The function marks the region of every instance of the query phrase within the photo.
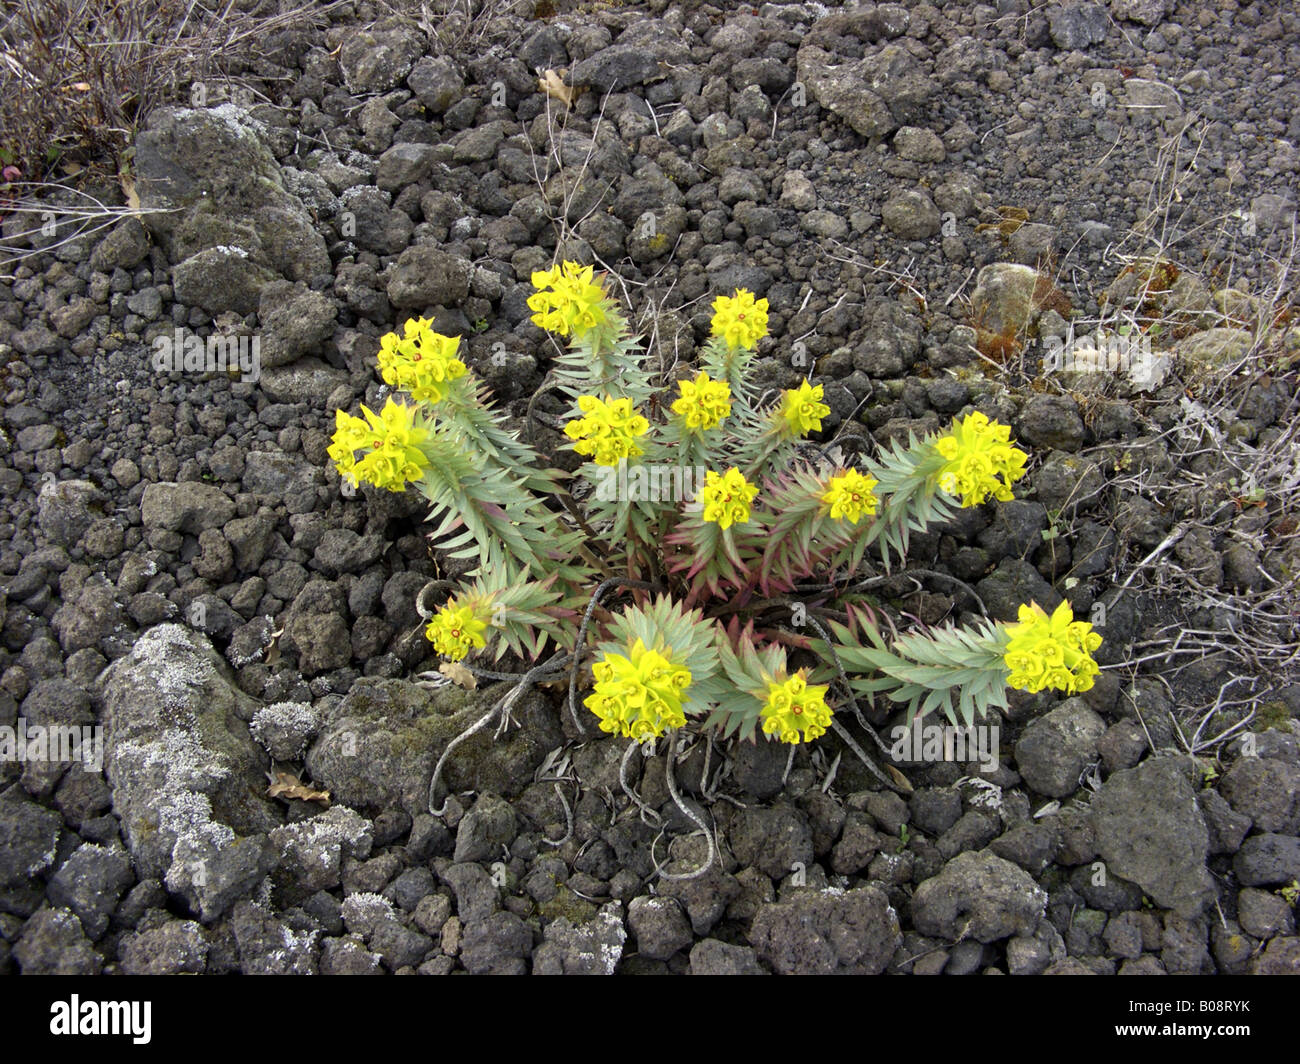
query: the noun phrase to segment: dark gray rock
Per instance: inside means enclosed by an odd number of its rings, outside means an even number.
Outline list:
[[[52,904],[71,910],[78,918],[87,937],[93,941],[98,940],[108,928],[111,917],[123,892],[136,881],[127,854],[118,846],[106,847],[84,842],[59,869],[48,885],[48,898]]]
[[[1156,758],[1110,776],[1091,803],[1091,819],[1095,830],[1097,849],[1110,873],[1138,884],[1159,905],[1190,916],[1200,913],[1213,897],[1213,885],[1205,864],[1208,851],[1208,830],[1196,800],[1196,793],[1176,759]]]
[[[352,810],[335,803],[330,808],[307,819],[276,828],[268,835],[279,857],[275,878],[289,895],[309,895],[317,891],[333,889],[342,882],[342,865],[345,858],[363,860],[370,855],[373,844],[372,825]]]
[[[1291,905],[1277,894],[1253,888],[1243,888],[1237,895],[1238,919],[1243,930],[1259,939],[1268,939],[1280,934],[1291,935],[1295,930],[1295,921]]]
[[[674,898],[642,896],[632,899],[628,911],[628,924],[636,941],[637,954],[655,960],[666,960],[690,945],[695,938],[679,903]]]
[[[418,245],[403,252],[394,266],[387,284],[387,294],[394,307],[419,310],[438,305],[450,307],[460,304],[468,296],[472,265],[466,260],[434,247]]]
[[[187,920],[170,920],[161,926],[123,936],[119,946],[119,956],[123,973],[129,975],[163,975],[198,974],[204,972],[209,947],[200,924]]]
[[[105,496],[91,482],[83,480],[44,481],[37,499],[37,523],[49,541],[65,548],[73,548],[102,511]]]
[[[1293,975],[1300,974],[1300,937],[1279,937],[1272,940],[1260,955],[1250,963],[1250,975]]]
[[[1072,697],[1028,725],[1015,747],[1017,769],[1028,785],[1042,795],[1059,798],[1073,793],[1079,787],[1081,773],[1098,758],[1098,742],[1106,730],[1105,721],[1089,708],[1081,697]]]
[[[1053,6],[1047,10],[1051,39],[1058,48],[1065,50],[1084,50],[1090,45],[1104,41],[1110,23],[1104,8],[1096,4],[1065,4],[1059,7]]]
[[[695,975],[764,975],[768,974],[758,962],[753,948],[729,944],[716,939],[706,939],[697,943],[690,951],[690,974]]]
[[[1196,795],[1208,828],[1210,854],[1236,854],[1252,825],[1250,818],[1235,812],[1217,790],[1203,789]]]
[[[213,317],[229,312],[245,316],[257,309],[263,288],[277,278],[275,272],[251,260],[248,250],[239,246],[222,245],[196,252],[176,264],[172,271],[175,298],[180,305],[202,308]]]
[[[109,273],[118,268],[132,269],[148,255],[150,245],[147,231],[139,219],[135,217],[127,217],[113,227],[95,248],[90,261],[92,270]]]
[[[690,53],[677,35],[665,23],[648,20],[628,28],[615,43],[581,59],[573,65],[570,81],[575,85],[587,85],[600,92],[625,91],[661,77],[664,64],[678,64],[688,62]]]
[[[902,940],[897,916],[884,893],[873,886],[850,890],[798,891],[785,901],[760,906],[748,935],[757,957],[779,974],[878,974],[884,970]]]
[[[318,717],[316,711],[309,703],[293,702],[281,702],[265,706],[257,710],[250,724],[250,732],[255,740],[277,761],[292,761],[301,757],[311,739],[315,736],[318,726]]]
[[[1067,397],[1047,395],[1036,395],[1027,402],[1021,413],[1017,428],[1018,434],[1025,442],[1035,447],[1050,448],[1067,452],[1078,451],[1084,439],[1085,429],[1075,401]]]
[[[881,209],[881,217],[884,224],[901,239],[909,241],[924,240],[939,233],[941,224],[940,212],[926,192],[910,189],[904,189],[895,192],[886,200]]]
[[[426,46],[425,34],[415,25],[399,18],[389,18],[368,27],[352,29],[339,47],[338,60],[347,87],[353,93],[366,94],[387,92],[406,79]]]
[[[56,859],[63,821],[59,813],[30,801],[20,790],[15,788],[0,794],[0,890],[25,886],[34,878],[48,871]]]
[[[1250,818],[1259,831],[1300,836],[1300,765],[1272,758],[1243,756],[1238,758],[1220,780],[1219,791],[1237,813]]]
[[[192,481],[177,483],[164,482],[148,484],[141,501],[141,520],[146,529],[158,529],[196,535],[208,529],[218,529],[235,516],[235,503],[221,490],[211,485]]]
[[[240,971],[250,975],[310,975],[317,973],[318,931],[294,931],[282,921],[255,903],[242,901],[235,905],[229,922],[237,947]]]
[[[1293,880],[1300,879],[1300,838],[1267,833],[1252,836],[1244,842],[1234,858],[1233,869],[1242,886],[1273,886],[1289,884]]]
[[[456,829],[456,844],[453,860],[459,862],[500,860],[504,850],[514,841],[517,831],[516,815],[512,807],[496,794],[486,793],[481,795],[470,810],[464,815]]]
[[[884,137],[902,125],[919,124],[924,116],[926,106],[940,87],[925,72],[920,63],[904,48],[891,44],[876,49],[860,60],[836,63],[836,57],[814,43],[805,43],[797,54],[797,77],[818,103],[843,119],[857,132],[869,138]]]
[[[277,280],[261,288],[258,304],[258,316],[262,328],[260,352],[262,366],[266,368],[285,366],[308,354],[318,353],[322,345],[333,336],[337,311],[334,301],[322,293],[310,290],[305,285]]]
[[[771,807],[752,807],[738,812],[731,825],[729,839],[734,854],[741,865],[752,865],[774,879],[779,879],[790,873],[795,863],[810,864],[814,858],[811,833],[805,814],[795,806],[779,804]]]
[[[425,56],[416,62],[407,79],[407,85],[425,107],[435,115],[442,114],[462,97],[465,84],[453,61],[447,57],[429,57]]]
[[[363,942],[351,935],[340,938],[331,938],[326,940],[321,950],[320,965],[320,973],[324,975],[382,975],[380,955],[366,949]]]
[[[627,934],[618,902],[605,904],[596,916],[575,926],[568,918],[562,917],[546,925],[543,941],[534,952],[532,970],[534,975],[612,975],[622,957]]]
[[[65,908],[45,908],[36,913],[26,922],[13,948],[12,955],[22,973],[28,975],[99,975],[103,965],[102,959],[85,936],[76,916]]]
[[[985,943],[1012,936],[1032,936],[1045,912],[1047,894],[1019,867],[991,853],[966,851],[950,861],[938,875],[921,883],[912,898],[911,911],[915,928],[923,934],[951,941],[966,937]]]
[[[533,944],[532,932],[520,917],[511,912],[497,911],[484,919],[466,921],[461,944],[461,960],[469,974],[518,975],[527,973],[527,960],[531,956]]]

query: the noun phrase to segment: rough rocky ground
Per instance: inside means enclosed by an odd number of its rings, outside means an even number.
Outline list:
[[[1295,910],[1279,892],[1300,876],[1300,689],[1284,666],[1296,643],[1296,376],[1281,306],[1275,268],[1292,250],[1300,137],[1300,20],[1267,4],[1111,0],[1109,4],[871,5],[830,12],[817,5],[550,5],[424,28],[362,5],[322,32],[276,34],[241,80],[265,101],[245,111],[213,85],[206,108],[159,111],[135,147],[136,186],[150,215],[26,258],[0,286],[0,625],[0,725],[100,724],[107,740],[102,772],[64,764],[0,762],[0,971],[43,972],[1297,972]],[[664,825],[651,828],[619,787],[620,740],[581,741],[545,689],[523,700],[515,731],[466,743],[447,766],[454,796],[441,818],[428,813],[427,782],[438,754],[494,697],[415,681],[433,663],[417,622],[416,593],[442,570],[422,539],[417,497],[342,494],[324,455],[336,408],[376,402],[376,339],[411,315],[432,313],[514,412],[540,384],[553,348],[527,318],[528,276],[558,253],[609,266],[637,309],[658,305],[651,355],[686,365],[707,332],[711,296],[744,285],[772,302],[764,379],[786,387],[811,369],[834,413],[881,441],[977,408],[1010,422],[1035,459],[1019,499],[919,538],[911,562],[935,574],[885,586],[884,603],[926,623],[974,616],[948,576],[969,583],[995,618],[1024,600],[1105,608],[1105,680],[1083,699],[1022,698],[1004,723],[999,771],[949,763],[908,767],[911,795],[882,791],[830,742],[795,757],[768,744],[718,752],[708,781],[698,743],[676,767],[688,795],[723,794],[706,808],[723,846],[721,865],[696,880],[658,877],[698,867],[705,847],[666,792],[666,752],[632,765],[633,784]],[[1037,343],[1116,307],[1167,319],[1171,376],[1148,393],[1106,376],[1074,381],[1040,370]],[[155,369],[151,343],[181,328],[261,339],[260,379]],[[1153,311],[1125,266],[1156,251],[1183,267]],[[266,796],[274,769],[330,792],[332,804]],[[546,67],[585,87],[570,112],[537,89]],[[1215,370],[1254,349],[1229,382]]]

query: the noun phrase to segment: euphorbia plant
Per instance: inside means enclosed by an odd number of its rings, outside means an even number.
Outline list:
[[[884,695],[915,713],[939,713],[967,725],[1007,702],[1007,689],[1087,691],[1098,669],[1091,656],[1101,639],[1063,603],[1050,617],[1033,603],[1021,608],[1019,621],[886,634],[852,581],[873,545],[887,567],[905,555],[911,535],[967,507],[1009,498],[1028,460],[1004,427],[976,411],[954,421],[948,431],[891,445],[853,465],[831,462],[807,441],[829,414],[821,385],[805,381],[773,398],[758,395],[751,372],[757,343],[768,334],[767,302],[742,289],[713,302],[712,333],[695,368],[674,379],[655,379],[622,314],[591,268],[568,263],[533,275],[533,322],[568,341],[551,374],[567,405],[565,444],[586,461],[572,477],[551,468],[510,430],[458,355],[459,338],[437,334],[428,319],[413,319],[382,341],[378,364],[386,384],[410,397],[358,418],[340,411],[331,455],[341,475],[395,492],[412,485],[432,504],[435,544],[476,566],[427,624],[434,650],[452,661],[473,655],[539,657],[550,642],[574,673],[590,657],[593,688],[583,704],[601,731],[643,741],[688,728],[753,739],[759,730],[783,743],[805,743],[840,725],[833,716],[857,695]],[[816,664],[793,668],[790,653],[811,650]]]

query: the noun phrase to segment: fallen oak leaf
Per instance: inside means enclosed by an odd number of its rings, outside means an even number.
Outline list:
[[[266,774],[270,784],[267,791],[268,797],[317,802],[325,808],[329,807],[330,795],[328,791],[314,789],[304,784],[294,774],[281,770],[276,770]]]
[[[461,687],[471,691],[476,690],[477,686],[476,678],[468,668],[458,662],[447,661],[442,663],[439,667],[439,672]]]
[[[548,96],[563,102],[566,108],[571,108],[575,93],[573,88],[565,84],[559,74],[553,69],[548,68],[544,71],[542,76],[539,80],[539,88]]]
[[[283,635],[284,629],[282,627],[271,632],[269,643],[266,645],[263,660],[266,665],[274,665],[279,661],[280,657],[279,637]]]

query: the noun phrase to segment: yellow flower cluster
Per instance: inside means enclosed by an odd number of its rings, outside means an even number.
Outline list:
[[[740,348],[753,349],[761,338],[768,334],[768,300],[764,299],[755,300],[753,292],[743,289],[737,289],[734,297],[718,296],[713,303],[712,335],[723,339],[730,348]]]
[[[584,267],[572,262],[565,262],[548,270],[532,272],[531,282],[538,291],[527,299],[528,308],[535,312],[531,319],[539,327],[564,336],[573,336],[579,339],[588,332],[607,323],[608,315],[603,286],[593,280],[593,267]]]
[[[808,742],[824,734],[831,723],[832,713],[825,700],[827,685],[807,686],[806,671],[802,669],[782,682],[773,682],[769,684],[766,702],[761,712],[764,733],[777,736],[780,741],[788,743]]]
[[[583,702],[599,719],[602,731],[637,740],[661,736],[665,731],[685,725],[683,697],[693,680],[687,667],[672,664],[669,651],[660,652],[646,648],[642,640],[636,639],[629,656],[608,653],[592,667],[596,683],[593,693]]]
[[[485,647],[486,643],[484,633],[487,627],[486,622],[478,617],[471,605],[458,605],[454,597],[431,618],[426,628],[426,636],[440,655],[453,661],[461,661],[472,649]]]
[[[1074,621],[1072,609],[1067,601],[1063,601],[1049,617],[1038,604],[1020,605],[1019,623],[1007,627],[1004,660],[1010,674],[1007,680],[1008,686],[1033,693],[1049,688],[1071,694],[1086,692],[1093,687],[1100,668],[1090,655],[1102,644],[1102,637],[1093,631],[1090,622]]]
[[[821,431],[821,420],[830,413],[830,408],[822,402],[823,396],[823,385],[812,386],[805,379],[797,389],[785,390],[782,394],[782,402],[779,415],[784,419],[790,435],[797,438],[801,438],[811,432]]]
[[[590,457],[597,464],[603,466],[617,466],[620,460],[639,456],[644,452],[635,440],[649,431],[649,421],[637,412],[630,399],[625,398],[603,401],[595,396],[585,395],[577,398],[577,405],[585,416],[570,420],[565,427],[565,434],[575,442],[574,449],[578,454]]]
[[[378,416],[363,405],[364,420],[341,411],[336,411],[336,429],[327,452],[341,476],[349,479],[352,483],[363,482],[394,492],[403,491],[407,482],[421,480],[430,461],[419,447],[429,437],[429,430],[415,423],[415,408],[395,402],[390,398]],[[362,459],[356,460],[356,452],[369,451]]]
[[[378,362],[382,377],[390,387],[407,392],[416,400],[438,402],[445,396],[447,383],[464,376],[467,371],[465,364],[456,356],[461,338],[442,335],[432,330],[432,319],[416,318],[406,320],[402,338],[394,332],[382,336]]]
[[[1028,455],[1011,444],[1009,427],[993,421],[980,412],[973,412],[964,419],[954,422],[951,434],[937,439],[935,448],[947,461],[939,472],[939,487],[947,493],[962,496],[962,508],[981,505],[990,495],[1001,502],[1013,499],[1011,485],[1025,473]]]
[[[706,431],[715,427],[731,414],[731,393],[729,385],[724,381],[713,381],[705,371],[701,371],[693,381],[679,380],[680,396],[671,406],[672,412],[682,417],[687,427],[694,430]]]
[[[738,468],[732,466],[723,476],[713,471],[707,471],[705,483],[699,490],[698,500],[703,510],[702,516],[704,521],[717,523],[724,530],[735,524],[744,524],[750,519],[750,505],[759,488],[749,484]]]
[[[839,520],[846,519],[855,525],[863,515],[874,515],[877,511],[878,500],[873,490],[879,481],[850,468],[845,473],[832,477],[828,482],[826,492],[820,497],[823,502],[829,504],[831,518]]]

